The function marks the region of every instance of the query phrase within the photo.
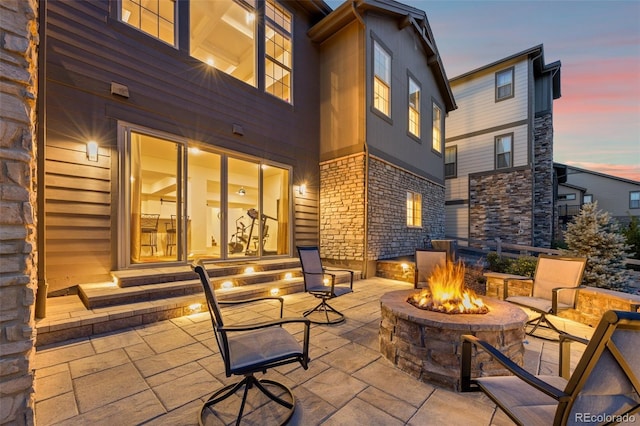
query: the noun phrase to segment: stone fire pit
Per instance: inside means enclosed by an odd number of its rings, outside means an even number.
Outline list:
[[[418,290],[411,289],[389,292],[381,297],[381,320],[379,334],[380,352],[390,361],[399,368],[422,381],[457,391],[460,389],[460,364],[461,348],[460,335],[471,334],[489,342],[519,365],[523,365],[525,331],[524,327],[528,318],[522,309],[509,303],[491,298],[484,298],[485,304],[489,306],[490,311],[485,314],[457,314],[453,315],[419,309],[406,302],[407,298]],[[475,351],[472,360],[472,371],[474,375],[499,375],[508,373],[501,365],[484,354],[479,355]]]

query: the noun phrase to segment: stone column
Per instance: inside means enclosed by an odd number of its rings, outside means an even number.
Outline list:
[[[0,4],[0,153],[0,399],[0,424],[34,425],[34,407],[32,359],[34,354],[35,332],[34,313],[35,291],[37,282],[36,267],[36,126],[37,70],[38,25],[37,20],[38,0],[3,0]]]

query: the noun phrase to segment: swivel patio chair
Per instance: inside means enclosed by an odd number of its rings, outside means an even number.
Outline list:
[[[557,376],[533,375],[516,364],[488,343],[471,335],[462,335],[461,388],[462,392],[483,391],[515,422],[520,425],[614,424],[621,422],[632,422],[637,419],[640,412],[640,312],[607,311],[603,316],[575,369],[568,379]],[[472,346],[486,353],[514,375],[471,378],[475,367],[471,365]],[[481,358],[484,363],[487,358]]]
[[[322,266],[319,250],[317,246],[297,246],[303,274],[305,291],[317,298],[321,299],[321,302],[313,308],[308,310],[303,313],[304,317],[309,317],[312,313],[319,312],[324,313],[325,321],[310,318],[311,322],[318,324],[335,324],[344,321],[344,315],[329,305],[327,300],[352,292],[354,271],[344,269],[326,268]],[[350,280],[348,285],[336,285],[336,272],[345,272],[350,274]]]
[[[218,301],[207,272],[202,264],[195,264],[193,269],[200,277],[220,354],[224,362],[226,376],[240,375],[245,377],[240,382],[228,385],[212,394],[203,405],[199,414],[199,425],[205,424],[205,411],[210,410],[217,414],[213,408],[242,390],[242,396],[235,424],[239,426],[248,398],[252,407],[262,410],[258,417],[264,419],[267,415],[283,424],[288,422],[295,410],[295,398],[291,390],[286,386],[273,380],[256,378],[254,374],[260,372],[265,373],[271,368],[297,362],[306,370],[308,366],[310,320],[303,318],[282,318],[283,308],[283,297],[267,297],[236,301]],[[262,300],[276,300],[280,302],[280,318],[255,324],[225,325],[220,305],[238,305]],[[302,345],[282,325],[294,323],[304,324],[304,336]],[[226,402],[228,410],[218,410],[228,413],[237,401],[235,397]],[[270,399],[265,403],[257,390]]]
[[[540,325],[550,328],[558,334],[564,333],[549,320],[548,315],[556,315],[561,311],[575,307],[576,298],[583,276],[586,265],[587,259],[580,257],[569,257],[553,256],[541,254],[538,259],[533,280],[518,280],[532,282],[532,291],[530,296],[509,296],[509,282],[514,281],[509,279],[504,287],[504,300],[532,310],[539,315],[526,323],[534,327],[526,334],[533,335]]]
[[[415,254],[415,265],[414,288],[423,288],[428,287],[428,281],[434,270],[437,265],[445,267],[447,260],[447,250],[416,249]]]

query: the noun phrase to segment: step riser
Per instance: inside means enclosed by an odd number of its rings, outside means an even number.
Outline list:
[[[156,269],[143,270],[139,270],[136,275],[129,276],[130,270],[123,273],[117,272],[111,273],[120,288],[179,281],[183,281],[192,279],[196,276],[190,269],[185,267],[186,270],[177,272],[167,273],[156,272]],[[206,264],[207,269],[210,277],[219,277],[244,274],[247,267],[254,267],[256,272],[300,268],[300,261],[296,259],[294,260],[285,260],[272,263],[239,263],[236,265],[226,265],[218,266],[214,263]]]

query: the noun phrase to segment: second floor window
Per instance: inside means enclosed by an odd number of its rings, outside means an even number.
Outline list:
[[[634,191],[630,192],[630,198],[629,207],[632,209],[636,209],[640,208],[640,191]]]
[[[408,191],[407,194],[407,226],[412,227],[421,227],[421,195],[422,194]]]
[[[495,138],[495,161],[496,169],[513,167],[512,150],[512,135],[503,135]]]
[[[391,72],[391,57],[378,42],[374,41],[374,55],[373,100],[373,107],[390,118]]]
[[[583,197],[583,204],[593,203],[593,195],[591,194],[585,194]]]
[[[287,102],[291,102],[292,64],[292,15],[281,6],[272,0],[265,1],[265,91]]]
[[[495,78],[495,100],[498,101],[510,98],[514,96],[513,85],[514,68],[510,68],[496,73]]]
[[[409,76],[408,111],[408,127],[409,133],[420,139],[420,111],[421,93],[420,86]]]
[[[120,20],[146,33],[171,45],[176,45],[175,34],[176,21],[175,0],[121,0]]]
[[[457,177],[457,146],[445,147],[445,178],[450,177]]]
[[[442,153],[442,115],[441,110],[434,102],[433,106],[432,127],[432,147],[435,152]]]
[[[201,61],[254,87],[257,85],[256,78],[256,12],[252,4],[248,2],[228,0],[218,0],[214,1],[190,1],[190,54]]]

